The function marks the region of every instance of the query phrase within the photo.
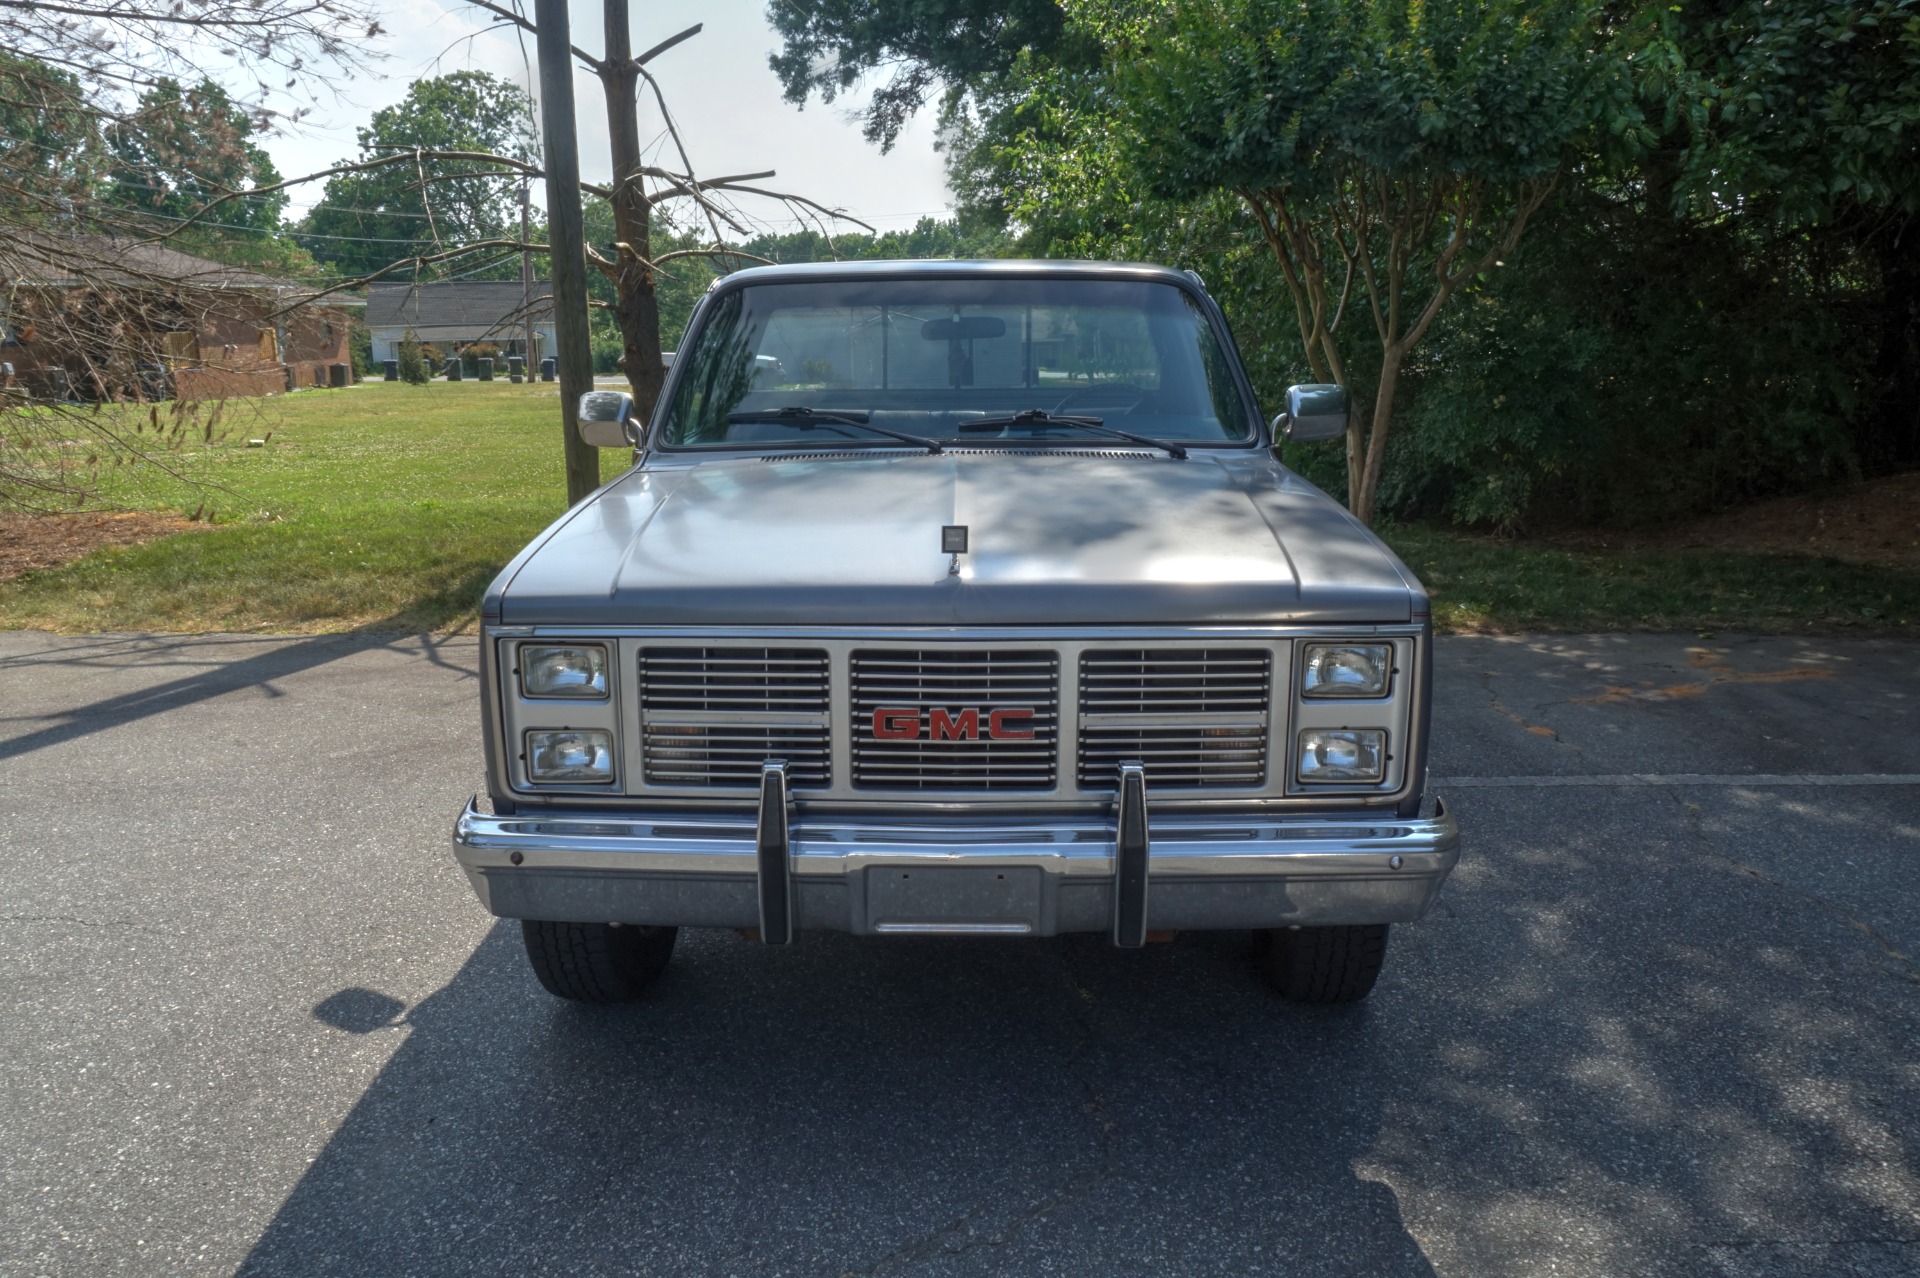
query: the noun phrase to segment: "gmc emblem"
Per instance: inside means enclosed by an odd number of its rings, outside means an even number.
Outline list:
[[[1031,726],[1035,711],[1023,708],[1007,708],[984,712],[977,708],[948,709],[935,707],[924,712],[930,740],[978,740],[984,735],[993,740],[1034,741],[1036,733]],[[876,708],[872,721],[872,735],[878,740],[917,740],[921,734],[923,718],[922,709],[909,707]]]

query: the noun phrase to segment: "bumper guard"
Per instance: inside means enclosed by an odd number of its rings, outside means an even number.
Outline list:
[[[555,810],[506,816],[486,814],[471,801],[453,829],[454,852],[485,907],[500,917],[759,929],[768,942],[781,943],[802,929],[873,933],[1054,934],[1107,931],[1120,946],[1141,944],[1147,931],[1406,922],[1423,916],[1458,858],[1459,828],[1441,801],[1432,817],[1212,815],[1148,816],[1145,786],[1122,786],[1114,820],[1056,817],[954,819],[839,816],[791,819],[783,769],[768,765],[759,813],[670,815]]]

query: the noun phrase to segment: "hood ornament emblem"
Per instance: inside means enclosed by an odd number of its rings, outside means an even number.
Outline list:
[[[941,527],[941,551],[951,555],[948,576],[960,576],[960,555],[968,552],[969,534],[967,525],[952,525]]]

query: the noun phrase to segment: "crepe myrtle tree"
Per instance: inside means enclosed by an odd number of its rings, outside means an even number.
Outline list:
[[[1285,279],[1311,372],[1321,381],[1348,382],[1354,311],[1378,342],[1377,376],[1370,395],[1358,394],[1346,437],[1349,509],[1371,523],[1402,370],[1449,300],[1503,263],[1573,157],[1593,153],[1593,138],[1635,128],[1630,84],[1613,52],[1602,6],[1580,0],[1181,0],[1152,12],[1131,4],[1087,12],[1108,50],[1112,92],[1130,161],[1147,189],[1164,198],[1185,200],[1228,191],[1244,205]]]

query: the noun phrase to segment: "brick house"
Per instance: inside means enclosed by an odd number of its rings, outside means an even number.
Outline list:
[[[200,399],[257,396],[328,384],[330,366],[349,363],[352,316],[365,302],[338,294],[311,301],[315,286],[231,267],[152,243],[89,237],[33,237],[0,244],[0,362],[12,367],[11,383],[44,397],[112,400],[158,398]]]

